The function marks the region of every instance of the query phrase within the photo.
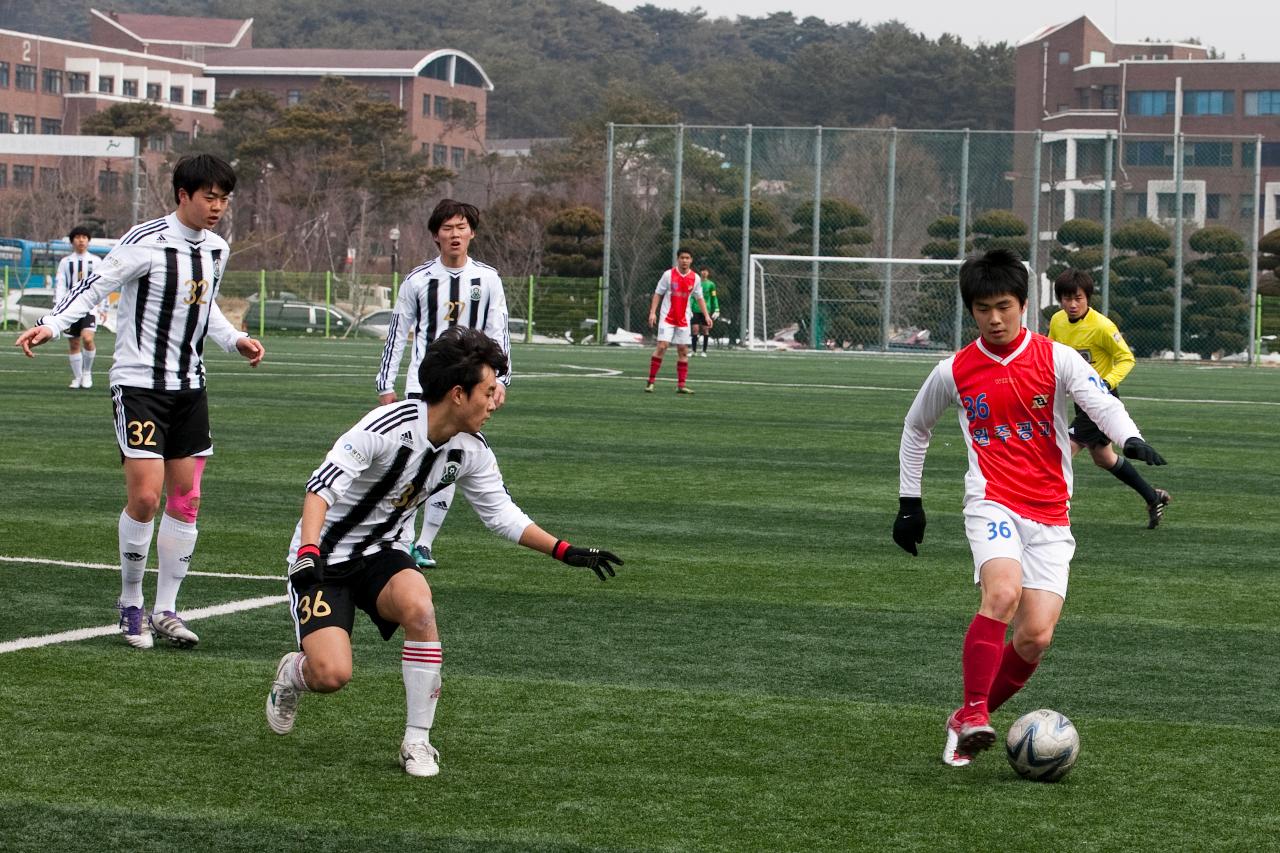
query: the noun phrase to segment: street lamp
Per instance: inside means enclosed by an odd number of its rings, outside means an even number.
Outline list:
[[[390,259],[392,276],[396,275],[398,268],[398,244],[401,234],[400,230],[396,227],[392,227],[388,235],[391,243],[391,252]]]

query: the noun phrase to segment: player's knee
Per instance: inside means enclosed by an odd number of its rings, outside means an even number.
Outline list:
[[[984,586],[982,600],[982,610],[992,618],[1005,622],[1011,621],[1017,610],[1020,600],[1020,589],[1013,586]]]
[[[1047,626],[1042,628],[1034,627],[1029,629],[1025,628],[1020,629],[1014,639],[1015,651],[1026,661],[1039,661],[1048,650],[1052,641],[1054,630],[1052,626]]]
[[[350,661],[334,661],[308,656],[307,661],[307,666],[304,676],[308,687],[315,692],[327,693],[336,692],[350,682],[352,675],[352,665]]]
[[[190,491],[176,490],[169,498],[166,509],[170,515],[188,523],[195,523],[198,514],[200,499],[199,487],[195,486]]]
[[[131,518],[144,523],[153,519],[159,513],[161,498],[159,491],[143,490],[128,496],[127,513]]]
[[[434,630],[436,620],[433,601],[428,593],[402,609],[401,624],[407,634],[421,635]]]

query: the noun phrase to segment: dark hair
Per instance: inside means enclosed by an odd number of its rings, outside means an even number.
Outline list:
[[[210,154],[196,154],[182,157],[175,166],[172,180],[175,202],[179,200],[179,190],[185,190],[189,197],[193,197],[199,190],[216,188],[227,194],[234,192],[237,180],[235,173],[230,164],[218,157]]]
[[[684,247],[678,247],[676,254],[677,259],[681,254],[688,254],[692,259],[693,255],[691,251]]]
[[[1056,299],[1060,300],[1074,293],[1078,290],[1083,292],[1087,301],[1092,299],[1094,291],[1094,283],[1092,278],[1086,271],[1070,269],[1060,274],[1056,279],[1054,286]]]
[[[1008,294],[1015,296],[1021,305],[1025,305],[1028,297],[1028,272],[1021,259],[1015,252],[1002,248],[988,251],[980,255],[970,256],[961,265],[959,275],[961,293],[965,309],[971,313],[973,303],[976,299],[993,297]]]
[[[469,395],[482,378],[484,365],[488,365],[500,376],[508,370],[508,359],[499,344],[479,330],[463,326],[456,326],[447,330],[428,345],[418,374],[424,400],[430,404],[440,402],[453,387],[459,386]]]
[[[78,236],[82,236],[92,239],[92,232],[90,228],[84,225],[77,225],[71,229],[68,235],[68,241],[71,241]]]
[[[433,235],[437,234],[442,225],[449,220],[460,215],[464,217],[474,232],[478,229],[479,219],[479,210],[473,205],[447,198],[441,200],[432,211],[428,223],[429,232]]]

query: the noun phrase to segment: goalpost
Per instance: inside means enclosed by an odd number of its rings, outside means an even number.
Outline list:
[[[881,351],[952,351],[960,348],[965,319],[958,286],[959,260],[778,255],[754,253],[750,256],[745,344],[753,349],[827,349]]]

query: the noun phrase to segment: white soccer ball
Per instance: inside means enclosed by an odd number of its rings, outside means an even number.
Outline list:
[[[1059,712],[1048,709],[1040,709],[1020,717],[1009,729],[1006,740],[1007,757],[1010,764],[1020,776],[1034,781],[1055,782],[1064,777],[1076,762],[1080,752],[1080,741],[1078,732],[1070,720]]]

